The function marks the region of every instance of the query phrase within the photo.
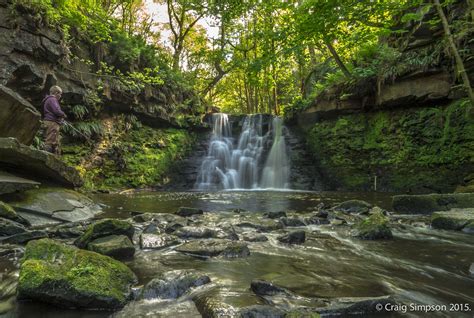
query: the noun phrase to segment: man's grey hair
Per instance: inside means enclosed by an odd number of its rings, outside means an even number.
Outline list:
[[[62,90],[59,86],[55,85],[51,87],[50,90],[50,95],[61,94],[62,94]]]

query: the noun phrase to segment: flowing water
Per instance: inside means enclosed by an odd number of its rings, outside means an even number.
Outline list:
[[[469,275],[469,266],[474,260],[474,241],[470,235],[458,232],[434,230],[426,226],[419,226],[419,223],[393,225],[394,239],[383,241],[365,241],[353,238],[349,235],[347,227],[327,225],[306,225],[307,240],[303,245],[289,246],[278,243],[276,237],[280,232],[263,233],[270,239],[266,242],[249,243],[250,257],[236,259],[200,259],[178,253],[172,247],[161,250],[138,250],[133,260],[126,263],[137,275],[142,285],[163,271],[178,269],[200,270],[211,277],[212,283],[204,288],[198,288],[189,296],[174,302],[150,301],[133,303],[117,313],[59,309],[52,306],[36,303],[19,303],[6,317],[150,317],[200,317],[193,302],[211,300],[218,306],[223,303],[235,307],[240,307],[264,303],[249,288],[252,279],[265,279],[287,288],[299,295],[299,299],[280,299],[280,306],[313,305],[314,299],[324,298],[329,299],[344,297],[370,297],[395,294],[396,299],[405,303],[446,305],[453,304],[469,304],[472,309],[474,305],[474,278]],[[368,193],[317,193],[299,192],[234,191],[211,193],[139,193],[131,195],[99,195],[94,199],[107,205],[106,212],[102,217],[127,218],[137,212],[149,212],[172,213],[180,206],[191,206],[201,208],[209,212],[204,214],[202,221],[206,226],[216,227],[236,219],[256,222],[262,219],[261,212],[285,210],[296,215],[305,215],[322,202],[330,204],[356,198],[365,200],[385,208],[390,208],[390,196],[386,194]],[[411,311],[404,313],[399,311],[387,316],[400,317],[472,317],[472,313],[448,312],[433,312],[427,313]],[[0,258],[0,267],[13,275],[17,275],[13,261]],[[236,208],[247,210],[236,213]]]
[[[278,117],[273,118],[269,131],[263,132],[263,114],[250,115],[246,117],[239,138],[232,137],[232,128],[227,114],[212,114],[212,125],[213,129],[209,144],[208,154],[203,160],[196,183],[195,188],[202,191],[228,189],[285,189],[290,188],[288,184],[290,167],[286,151],[285,137],[283,133],[283,126],[282,119]],[[271,149],[265,161],[265,150],[271,144]]]

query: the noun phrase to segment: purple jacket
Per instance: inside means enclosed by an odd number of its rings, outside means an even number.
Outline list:
[[[44,120],[47,121],[52,121],[61,124],[61,122],[66,116],[64,112],[62,111],[58,101],[56,97],[52,95],[49,95],[44,98],[42,102],[44,106],[43,105],[44,115]]]

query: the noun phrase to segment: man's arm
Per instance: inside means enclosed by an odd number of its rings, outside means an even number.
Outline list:
[[[66,116],[66,115],[61,109],[59,103],[56,98],[52,97],[54,98],[49,98],[47,101],[50,111],[56,116],[61,118],[65,118]]]

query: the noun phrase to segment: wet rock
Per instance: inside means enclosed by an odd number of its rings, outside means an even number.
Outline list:
[[[28,243],[30,241],[48,237],[48,233],[44,231],[38,230],[34,230],[32,231],[28,231],[10,236],[3,240],[2,239],[2,243],[18,244],[20,245]]]
[[[330,220],[330,222],[329,222],[331,225],[338,226],[342,225],[347,224],[347,221],[343,219],[337,218],[333,218],[335,219]]]
[[[473,262],[470,266],[469,271],[470,275],[473,276],[474,276],[474,264]]]
[[[181,243],[181,240],[176,236],[163,233],[164,234],[148,233],[142,233],[140,236],[140,247],[143,249],[160,249],[171,246]]]
[[[27,231],[25,227],[21,224],[14,221],[8,219],[0,218],[0,236],[9,236],[17,234],[26,232]]]
[[[2,244],[0,247],[0,257],[10,255],[22,255],[24,251],[24,250],[21,246],[8,244]],[[0,277],[1,279],[1,275],[0,273]],[[0,289],[1,291],[1,287]],[[1,300],[1,296],[0,298]]]
[[[15,201],[11,202],[10,205],[15,208],[17,213],[29,221],[33,225],[45,225],[62,223],[67,222],[76,222],[90,219],[103,211],[101,207],[84,195],[74,191],[61,188],[40,188],[42,189],[30,190],[22,193],[17,196]]]
[[[202,239],[185,243],[182,245],[177,247],[176,251],[180,252],[194,256],[203,257],[211,257],[220,256],[228,258],[246,257],[246,256],[250,255],[250,251],[245,243],[221,239]]]
[[[0,138],[0,164],[9,166],[9,172],[13,173],[17,171],[27,174],[36,181],[43,181],[54,182],[60,185],[71,187],[79,187],[84,183],[76,169],[67,165],[52,154],[47,152],[34,149],[19,143],[15,138]]]
[[[183,239],[196,238],[214,238],[217,236],[217,232],[214,230],[210,228],[204,227],[199,227],[185,226],[178,228],[175,232],[174,230],[173,234]]]
[[[239,317],[244,318],[281,318],[285,317],[286,312],[278,308],[267,305],[255,305],[253,306],[245,307],[241,309],[239,313]]]
[[[67,239],[70,238],[76,238],[84,234],[84,230],[81,229],[81,227],[60,227],[55,230],[52,234],[52,236],[59,238]]]
[[[265,235],[261,234],[257,234],[256,233],[252,234],[247,234],[243,236],[243,240],[245,241],[252,242],[263,242],[268,241],[268,239]]]
[[[467,225],[463,227],[462,231],[465,233],[470,234],[474,234],[474,221],[472,221],[467,224]]]
[[[256,294],[260,296],[264,296],[285,295],[289,296],[293,294],[288,290],[282,287],[275,285],[272,283],[268,281],[256,279],[255,279],[253,280],[252,280],[250,288]]]
[[[26,226],[30,226],[31,224],[25,219],[16,213],[16,212],[13,207],[12,207],[6,203],[0,201],[0,218],[8,219]]]
[[[26,248],[24,257],[21,263],[18,290],[18,299],[31,299],[52,304],[63,307],[75,307],[91,309],[115,309],[123,307],[127,302],[131,293],[131,285],[136,282],[136,277],[130,269],[122,263],[109,257],[92,252],[75,248],[50,239],[43,239],[29,242]]]
[[[316,217],[323,218],[327,218],[329,214],[330,213],[326,210],[322,210],[318,211],[315,215]]]
[[[317,215],[319,214],[315,214],[315,215],[305,218],[304,221],[307,224],[318,225],[329,224],[330,222],[327,218],[327,214],[326,217],[321,217]]]
[[[132,225],[127,221],[112,219],[104,219],[89,225],[84,234],[75,241],[76,245],[81,248],[85,248],[91,241],[101,237],[112,235],[126,235],[129,239],[133,239],[134,229]]]
[[[279,212],[267,212],[263,214],[263,216],[272,219],[277,219],[282,217],[286,217],[287,216],[286,212],[282,211],[277,211]]]
[[[273,220],[255,220],[257,221],[249,222],[243,222],[236,224],[238,227],[242,227],[253,228],[263,232],[269,232],[281,229],[283,228],[283,226],[281,222]]]
[[[165,299],[175,299],[180,297],[186,293],[192,288],[201,286],[210,283],[210,279],[209,276],[191,272],[178,270],[165,273],[161,276],[153,279],[145,285],[138,299],[154,299],[158,298]]]
[[[223,302],[219,298],[212,295],[205,294],[201,294],[194,297],[193,296],[193,300],[200,313],[203,317],[215,318],[220,317],[237,317],[238,313],[236,309],[232,306]]]
[[[112,257],[116,259],[127,259],[132,258],[135,253],[135,248],[133,244],[127,236],[123,235],[109,235],[111,236],[102,237],[94,240],[87,244],[87,249],[96,252],[100,254],[105,255]]]
[[[3,194],[18,192],[36,188],[41,184],[34,181],[10,174],[0,170],[0,195]]]
[[[445,211],[456,208],[474,208],[474,193],[454,193],[452,194],[439,194],[417,195],[400,195],[392,197],[392,203],[394,211],[399,213],[414,214],[430,214],[436,211]]]
[[[202,317],[196,306],[192,300],[180,300],[178,301],[173,300],[163,301],[164,300],[159,301],[159,305],[154,301],[143,300],[131,302],[118,312],[112,315],[113,318],[155,318],[163,318],[167,317],[178,318],[198,318]]]
[[[350,200],[341,203],[338,205],[334,207],[334,210],[346,213],[351,213],[364,214],[368,213],[372,206],[370,203],[360,200]]]
[[[282,243],[291,244],[302,244],[305,242],[306,236],[306,232],[304,231],[294,231],[276,238]]]
[[[284,226],[291,227],[295,227],[306,226],[305,222],[299,218],[295,217],[290,218],[286,217],[282,217],[281,219],[280,217],[280,221]]]
[[[461,230],[469,224],[469,223],[474,222],[474,209],[454,209],[444,212],[434,212],[431,217],[431,223],[432,227],[439,229],[452,230]]]
[[[333,302],[327,307],[314,309],[316,312],[325,317],[339,316],[350,315],[362,315],[380,313],[388,313],[385,309],[385,305],[390,303],[395,305],[396,303],[391,296],[382,296],[380,297],[364,297],[344,298],[340,298]],[[381,306],[382,310],[376,310]]]
[[[201,209],[194,208],[188,207],[180,207],[176,213],[178,215],[184,217],[188,217],[194,215],[199,215],[203,214],[203,210]]]
[[[353,235],[362,239],[372,240],[379,239],[392,239],[392,233],[388,225],[389,219],[380,212],[371,215],[367,218],[359,223],[355,227],[356,231]]]

